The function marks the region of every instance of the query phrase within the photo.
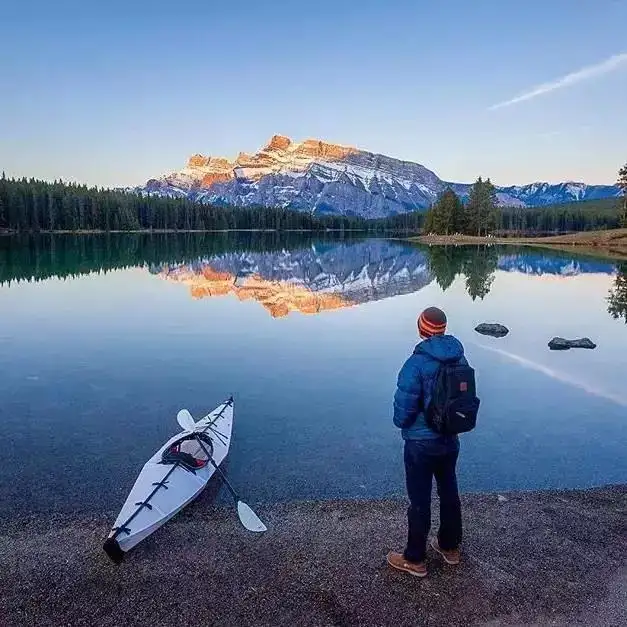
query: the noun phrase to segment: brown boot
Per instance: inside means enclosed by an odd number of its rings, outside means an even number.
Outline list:
[[[390,566],[395,569],[410,574],[410,575],[422,578],[427,575],[427,570],[424,562],[417,563],[411,562],[405,559],[403,553],[391,552],[387,556],[387,561]]]
[[[435,551],[441,555],[446,563],[450,565],[458,565],[460,562],[460,552],[459,548],[451,550],[445,550],[440,547],[437,537],[433,537],[431,541],[431,546]]]

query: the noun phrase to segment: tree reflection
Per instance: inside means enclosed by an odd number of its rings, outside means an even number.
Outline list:
[[[498,254],[496,248],[492,246],[455,246],[449,247],[433,246],[428,249],[429,268],[439,286],[444,290],[448,289],[458,275],[464,274],[466,290],[473,301],[478,298],[482,299],[489,294],[493,283],[498,262]]]
[[[466,276],[466,289],[468,293],[473,301],[478,298],[482,299],[489,294],[494,280],[498,262],[498,255],[496,249],[491,246],[484,246],[476,249],[473,254],[466,262],[464,266],[464,273]]]
[[[623,318],[627,325],[627,262],[623,262],[617,266],[617,274],[613,289],[611,289],[608,298],[608,313],[615,319]]]
[[[240,250],[266,252],[277,252],[287,249],[310,248],[313,240],[297,233],[255,232],[234,233],[140,233],[73,235],[29,235],[0,237],[0,285],[14,281],[38,281],[53,277],[68,278],[95,272],[103,272],[132,267],[143,267],[173,262],[187,262]],[[328,241],[337,245],[338,238],[329,236]]]
[[[433,246],[428,249],[428,260],[429,270],[442,290],[447,290],[451,285],[458,274],[462,272],[465,256],[463,247],[451,246]]]

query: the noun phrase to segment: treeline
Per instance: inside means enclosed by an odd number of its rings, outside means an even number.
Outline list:
[[[3,174],[0,180],[0,229],[19,232],[62,231],[128,231],[145,229],[183,231],[197,230],[260,229],[293,230],[348,230],[365,228],[365,221],[359,218],[340,216],[314,216],[310,214],[281,208],[227,208],[194,202],[186,199],[157,197],[59,182],[50,183],[34,179],[9,179]]]
[[[507,233],[533,235],[537,234],[562,233],[572,231],[582,231],[618,228],[622,225],[620,210],[621,200],[616,198],[567,203],[533,208],[504,208],[499,210],[498,230]]]
[[[372,219],[367,221],[367,231],[373,233],[383,233],[396,232],[404,234],[414,234],[423,230],[426,214],[424,210],[419,211],[414,211],[379,219]]]
[[[619,170],[617,184],[620,189],[621,189],[623,198],[622,199],[622,206],[620,212],[620,222],[621,226],[627,228],[627,163]]]
[[[384,219],[368,220],[352,216],[323,216],[281,208],[228,208],[194,202],[183,198],[165,198],[59,182],[50,183],[34,179],[9,179],[3,174],[0,180],[0,230],[22,233],[54,232],[159,230],[170,231],[273,230],[281,231],[300,230],[319,232],[325,231],[411,234],[421,232],[444,234],[462,233],[476,235],[499,234],[542,234],[615,228],[622,225],[627,226],[627,165],[620,170],[618,184],[624,192],[624,199],[607,199],[533,208],[499,207],[495,189],[490,180],[477,179],[464,203],[450,188],[446,190],[428,211],[419,211],[396,215]]]
[[[453,190],[447,189],[427,212],[424,224],[424,232],[445,235],[457,233],[480,236],[493,233],[518,235],[523,234],[529,235],[617,228],[623,224],[622,201],[616,198],[577,202],[530,208],[524,207],[498,207],[496,191],[489,180],[485,181],[479,178],[472,188],[467,202],[463,203]]]

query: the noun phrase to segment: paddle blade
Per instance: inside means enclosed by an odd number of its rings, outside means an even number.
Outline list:
[[[177,417],[177,421],[183,430],[191,432],[195,431],[196,424],[193,418],[190,413],[187,409],[183,409],[178,412]]]
[[[267,528],[252,509],[245,503],[241,501],[237,501],[237,508],[240,521],[247,530],[254,532],[263,532],[267,531]]]

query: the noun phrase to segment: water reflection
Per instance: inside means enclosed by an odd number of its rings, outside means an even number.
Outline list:
[[[233,484],[243,485],[253,502],[310,498],[377,498],[397,493],[404,483],[398,453],[400,442],[388,416],[398,368],[416,342],[415,313],[435,301],[450,313],[452,331],[461,339],[481,380],[482,428],[466,440],[461,472],[464,490],[572,487],[624,482],[627,471],[624,366],[627,337],[624,332],[627,267],[588,257],[529,249],[412,247],[397,241],[312,239],[303,235],[248,234],[149,235],[145,234],[24,238],[0,237],[0,439],[10,441],[0,482],[0,518],[26,512],[115,510],[124,499],[140,465],[173,433],[176,413],[184,406],[197,415],[233,392],[238,400],[237,434],[230,455]],[[589,335],[598,345],[597,351],[550,352],[545,343],[556,334],[570,337]],[[513,332],[499,341],[478,336],[473,329],[479,321],[503,321]],[[29,459],[37,459],[60,472],[32,473]]]
[[[623,262],[618,265],[614,286],[610,291],[608,299],[608,311],[614,319],[623,319],[627,325],[627,262]]]
[[[483,299],[490,293],[497,271],[516,272],[540,276],[545,274],[570,277],[586,273],[612,274],[616,267],[611,263],[589,259],[579,260],[570,256],[532,251],[515,251],[496,246],[412,247],[393,242],[372,240],[361,242],[340,243],[321,247],[312,244],[309,248],[274,252],[248,252],[226,253],[187,264],[168,264],[152,266],[150,271],[165,279],[187,285],[193,298],[203,298],[233,294],[241,300],[255,299],[275,318],[283,317],[294,311],[311,314],[418,291],[435,281],[445,292],[459,276],[463,277],[466,291],[472,300]]]
[[[240,300],[256,300],[276,319],[294,312],[313,314],[418,291],[435,281],[442,290],[448,290],[458,277],[463,277],[466,292],[473,301],[483,299],[490,293],[497,271],[568,277],[588,273],[616,274],[615,284],[608,297],[608,312],[614,318],[627,318],[627,262],[616,265],[611,262],[559,252],[491,246],[418,247],[392,241],[364,240],[312,239],[300,234],[257,233],[219,234],[122,234],[118,235],[11,237],[0,238],[0,284],[16,281],[36,281],[53,277],[66,278],[84,274],[133,267],[142,267],[166,280],[188,286],[192,297],[197,299],[233,295]]]
[[[189,264],[169,264],[151,267],[151,271],[166,279],[187,284],[194,299],[232,294],[241,300],[254,299],[261,303],[273,317],[283,317],[294,311],[311,314],[418,291],[432,281],[426,253],[421,250],[379,240],[361,242],[344,242],[331,245],[318,245],[313,243],[307,248],[274,252],[230,252],[198,260]]]
[[[454,247],[428,247],[428,253],[430,270],[441,289],[446,290],[451,286],[457,276],[461,274],[465,277],[466,290],[473,301],[478,298],[483,299],[490,291],[499,262],[499,255],[496,247],[492,246],[465,247],[460,246]]]

